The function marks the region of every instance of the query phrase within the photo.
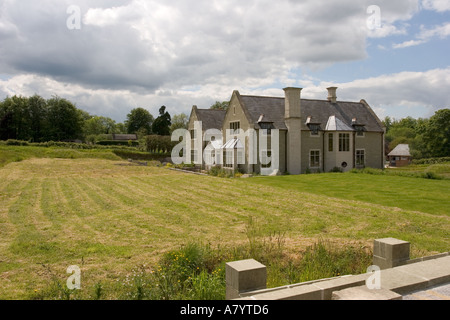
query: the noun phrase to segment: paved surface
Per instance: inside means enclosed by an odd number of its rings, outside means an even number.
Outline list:
[[[403,300],[450,300],[450,284],[445,284],[447,285],[444,285],[428,289],[428,290],[419,291],[403,296]]]

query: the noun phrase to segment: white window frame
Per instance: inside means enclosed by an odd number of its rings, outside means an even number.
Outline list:
[[[365,149],[356,149],[355,152],[355,163],[356,167],[365,167],[366,163],[366,153]],[[357,153],[362,151],[363,152],[362,157],[363,155],[363,164],[358,164],[358,157],[360,157],[362,156]]]
[[[327,148],[328,152],[334,152],[336,148],[335,147],[335,134],[333,133],[328,133],[327,136]],[[332,143],[331,146],[331,151],[330,148],[330,139]]]
[[[350,152],[351,148],[351,137],[350,133],[339,133],[338,142],[339,142],[338,147],[339,152]],[[341,144],[341,141],[345,141],[348,140],[348,144],[348,145],[344,143]],[[341,146],[344,147],[348,147],[348,151],[347,148],[342,148],[341,150]],[[348,139],[347,138],[348,136]]]
[[[312,168],[317,169],[315,168],[320,168],[321,161],[322,159],[321,160],[322,155],[321,154],[321,150],[319,149],[312,149],[311,151],[310,149],[309,156],[309,167]],[[318,164],[317,166],[313,166],[311,162],[312,154],[312,152],[318,152],[319,159],[318,160]],[[316,157],[316,155],[313,156]]]
[[[227,149],[225,150],[224,151],[224,162],[223,166],[226,168],[233,168],[234,166],[234,151],[232,150]]]

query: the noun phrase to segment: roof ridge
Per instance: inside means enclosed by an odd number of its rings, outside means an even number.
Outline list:
[[[260,98],[280,99],[285,99],[285,97],[264,96],[256,95],[241,95],[241,97]],[[315,99],[301,98],[301,100],[308,101],[328,102],[329,102],[328,100],[324,99]],[[358,101],[346,101],[340,100],[342,101],[338,101],[335,103],[348,103],[357,104],[361,104],[361,101],[357,102]]]

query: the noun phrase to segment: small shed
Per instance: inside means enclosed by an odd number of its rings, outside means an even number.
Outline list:
[[[389,166],[394,167],[402,167],[410,165],[412,161],[412,157],[410,152],[410,148],[408,144],[400,144],[395,148],[388,154]]]
[[[112,134],[112,139],[115,141],[134,141],[138,140],[138,138],[136,134]]]

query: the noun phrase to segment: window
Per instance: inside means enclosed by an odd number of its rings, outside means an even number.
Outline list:
[[[190,130],[191,139],[194,140],[192,139],[196,139],[196,130]]]
[[[357,137],[364,137],[365,135],[364,131],[365,132],[364,126],[357,125],[359,126],[355,126],[356,134]]]
[[[309,127],[311,131],[311,136],[319,136],[320,126],[321,125],[315,124],[310,124]]]
[[[356,166],[360,167],[365,166],[365,150],[361,150],[363,149],[359,150],[356,150]]]
[[[238,121],[236,122],[231,122],[230,125],[230,129],[234,131],[236,131],[240,129],[240,122]]]
[[[233,168],[233,161],[234,163],[233,155],[234,157],[233,151],[229,150],[225,150],[227,151],[224,151],[224,167],[229,168]]]
[[[264,168],[270,168],[271,166],[271,159],[272,153],[271,155],[271,150],[262,150],[261,153],[261,167]]]
[[[271,135],[271,131],[273,128],[273,124],[271,123],[266,123],[262,122],[260,123],[259,124],[260,128],[261,128],[264,135]]]
[[[333,152],[334,148],[334,134],[332,133],[330,133],[328,137],[328,150],[329,152]]]
[[[320,150],[311,150],[310,153],[310,167],[312,168],[316,168],[320,167]]]
[[[245,164],[245,159],[244,150],[242,149],[237,149],[237,164]]]
[[[198,160],[198,155],[197,150],[191,150],[191,163],[196,164]]]
[[[339,151],[342,152],[349,152],[350,150],[350,134],[346,133],[340,133],[339,136]]]

